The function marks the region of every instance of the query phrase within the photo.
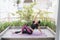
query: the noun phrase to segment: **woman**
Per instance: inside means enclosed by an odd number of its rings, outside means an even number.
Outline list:
[[[21,29],[23,29],[21,31],[17,31],[15,32],[16,34],[21,32],[23,34],[32,34],[33,31],[26,25],[28,24],[24,24]]]
[[[40,26],[40,21],[36,20],[36,16],[37,16],[36,14],[34,21],[32,22],[31,27],[28,27],[26,23],[22,28],[22,33],[23,34],[32,34],[34,30],[34,29],[38,29],[41,33]],[[14,32],[17,33],[21,32],[21,31],[17,31],[19,32]]]
[[[31,28],[32,30],[37,29],[42,33],[42,31],[40,29],[40,21],[38,20],[37,19],[38,14],[37,14],[34,19],[31,25]]]

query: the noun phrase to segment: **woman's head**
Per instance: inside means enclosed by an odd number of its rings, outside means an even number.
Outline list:
[[[38,22],[40,25],[40,20]]]
[[[38,24],[36,23],[40,24],[40,21],[35,21],[34,24]]]
[[[35,23],[35,21],[32,22]]]

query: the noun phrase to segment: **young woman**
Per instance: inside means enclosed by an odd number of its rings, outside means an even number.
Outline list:
[[[22,32],[22,34],[32,34],[34,30],[34,29],[38,29],[41,33],[40,26],[40,21],[36,20],[36,16],[38,15],[36,15],[34,20],[31,25],[31,27],[28,27],[26,23],[24,26],[23,24],[22,31],[18,31],[14,33],[18,33]]]
[[[40,28],[40,21],[38,20],[37,19],[38,14],[37,14],[34,19],[31,25],[31,28],[32,30],[37,29],[41,32],[42,32]]]
[[[32,34],[33,30],[32,32],[32,29],[29,29],[31,28],[26,25],[28,24],[24,24],[21,29],[23,30],[19,31],[16,31],[15,34],[22,32],[20,33],[24,34]]]
[[[40,21],[33,21],[30,28],[29,26],[28,28],[27,24],[24,24],[21,29],[23,29],[21,31],[17,31],[15,32],[16,34],[22,32],[22,34],[32,34],[34,30],[34,29],[38,29],[41,33],[40,26]]]

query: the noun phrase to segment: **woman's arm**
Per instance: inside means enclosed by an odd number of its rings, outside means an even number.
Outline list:
[[[38,26],[38,30],[41,32],[42,32],[40,26]]]
[[[33,30],[30,26],[29,28],[33,31]]]
[[[37,13],[34,17],[33,21],[36,21],[37,19],[38,14]]]

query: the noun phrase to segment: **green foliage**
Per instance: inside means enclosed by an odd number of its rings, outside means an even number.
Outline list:
[[[26,22],[17,21],[13,21],[12,23],[11,21],[11,26],[21,26]]]
[[[9,22],[3,22],[5,23],[0,23],[0,32],[7,28],[9,26]]]
[[[12,22],[8,22],[0,23],[0,32],[1,32],[9,26],[21,26],[26,22],[14,21]]]
[[[46,26],[47,28],[47,26],[53,30],[56,31],[56,26],[54,22],[48,20],[45,20],[41,21],[40,25],[42,26]]]
[[[44,26],[50,26],[51,22],[47,20],[48,21],[44,20],[40,23]]]
[[[9,26],[21,26],[25,24],[27,22],[16,21],[12,21],[14,22],[8,22],[0,23],[0,32],[7,28]],[[43,20],[42,22],[41,20],[40,26],[47,26],[54,30],[55,31],[56,31],[56,27],[55,23],[47,20]],[[32,22],[33,21],[29,21],[28,23],[27,21],[28,26],[31,26]]]
[[[38,13],[40,20],[41,18],[43,22],[43,18],[45,21],[45,19],[49,19],[49,16],[48,15],[53,13],[54,12],[49,12],[44,10],[40,10],[40,8]]]
[[[28,24],[26,25],[31,26],[32,22],[33,21],[30,21],[26,23]]]
[[[5,28],[2,28],[2,23],[0,21],[0,32]]]
[[[20,15],[20,19],[23,20],[27,21],[27,22],[31,20],[31,17],[33,13],[33,8],[32,10],[33,6],[37,3],[31,3],[31,5],[30,6],[26,6],[22,7],[25,9],[20,10],[19,9],[16,13]]]

